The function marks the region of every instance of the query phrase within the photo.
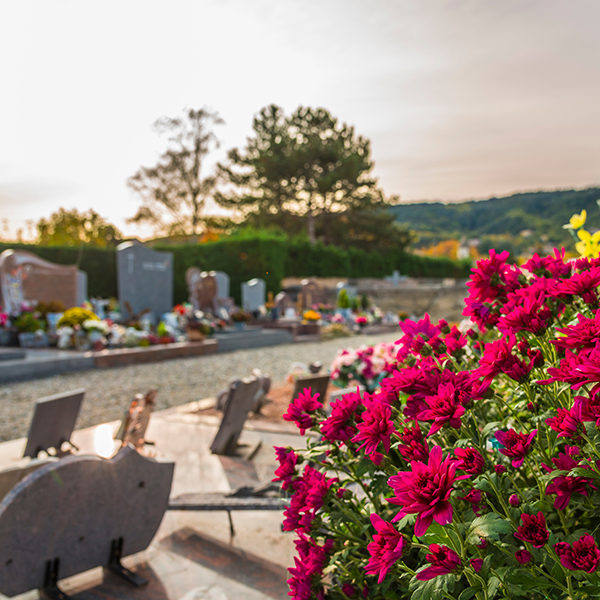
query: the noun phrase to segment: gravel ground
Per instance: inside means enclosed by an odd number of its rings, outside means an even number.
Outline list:
[[[399,333],[344,338],[322,342],[293,344],[239,351],[194,358],[178,359],[156,363],[65,374],[44,379],[6,384],[0,390],[0,442],[26,436],[35,400],[41,397],[79,388],[86,388],[86,393],[77,425],[78,429],[122,418],[125,410],[136,393],[144,392],[150,387],[158,387],[157,410],[215,396],[232,378],[249,376],[253,368],[258,368],[271,375],[275,383],[283,381],[293,361],[309,362],[321,361],[326,369],[339,349],[384,341],[392,342],[399,338]]]

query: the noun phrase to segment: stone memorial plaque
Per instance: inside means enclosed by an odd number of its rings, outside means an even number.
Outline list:
[[[295,381],[294,389],[292,396],[292,400],[298,397],[301,392],[310,387],[312,396],[318,392],[320,401],[324,402],[326,398],[327,390],[329,383],[329,375],[315,375],[307,377],[299,378]]]
[[[88,276],[86,272],[78,270],[77,289],[77,305],[80,306],[88,299]]]
[[[218,296],[218,281],[214,272],[202,272],[196,267],[189,267],[186,272],[186,282],[188,287],[189,297],[189,301],[196,310],[207,311],[213,313],[216,309],[216,300]]]
[[[173,255],[169,252],[160,252],[152,250],[139,243],[127,242],[117,246],[117,268],[119,301],[122,306],[130,305],[133,314],[139,314],[149,310],[155,319],[159,319],[163,314],[171,311],[173,306]]]
[[[256,278],[242,284],[241,288],[242,296],[242,307],[249,312],[253,312],[257,311],[265,304],[266,298],[266,281]]]
[[[110,460],[84,455],[70,456],[43,466],[23,479],[0,503],[0,592],[10,597],[44,587],[47,562],[58,560],[58,578],[63,579],[109,563],[113,543],[122,538],[122,557],[145,550],[152,540],[167,509],[175,464],[157,462],[143,456],[130,447],[126,447]]]
[[[210,273],[213,274],[217,281],[217,297],[220,299],[228,299],[230,290],[230,278],[228,274],[222,271],[215,271]]]
[[[84,388],[39,399],[36,403],[33,417],[30,426],[24,456],[36,458],[39,452],[55,449],[59,452],[63,443],[70,441],[85,392]]]
[[[260,388],[261,382],[256,378],[250,378],[233,382],[230,387],[228,396],[225,401],[223,412],[223,417],[219,429],[211,445],[211,453],[225,455],[234,453],[247,416],[249,412],[252,408]]]
[[[0,256],[0,285],[2,292],[2,305],[9,314],[20,314],[22,303],[36,304],[41,301],[47,302],[54,300],[63,302],[66,308],[78,306],[79,272],[76,266],[59,265],[46,261],[31,253],[20,250],[5,250]]]
[[[312,280],[304,279],[301,283],[301,290],[300,294],[301,300],[301,306],[302,310],[306,310],[311,309],[313,305],[326,304],[327,302],[327,294],[325,289]]]

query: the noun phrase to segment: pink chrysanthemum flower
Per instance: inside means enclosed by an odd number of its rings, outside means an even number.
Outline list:
[[[313,413],[322,408],[322,404],[318,399],[320,394],[312,394],[312,389],[309,387],[303,390],[292,402],[289,406],[287,412],[283,415],[283,419],[290,422],[294,422],[300,430],[301,435],[304,435],[305,431],[313,426],[314,422]]]
[[[402,508],[393,520],[396,521],[408,514],[417,514],[415,526],[415,536],[422,536],[434,520],[441,525],[446,525],[452,522],[453,510],[449,498],[455,479],[456,463],[449,454],[444,460],[441,447],[436,446],[431,449],[427,465],[417,460],[412,462],[410,471],[400,472],[395,476],[389,478],[388,483],[394,490],[396,496],[387,500],[391,503],[398,505]]]
[[[521,467],[533,441],[537,433],[537,429],[528,434],[519,434],[513,428],[508,431],[496,431],[495,438],[502,444],[503,448],[499,449],[500,453],[512,459],[512,465],[515,469]]]
[[[369,543],[367,547],[371,557],[366,567],[366,573],[373,575],[378,575],[378,583],[382,582],[390,568],[399,560],[407,549],[409,543],[405,537],[390,523],[384,520],[378,514],[371,514],[370,519],[373,526],[377,531],[373,538],[373,542]]]
[[[388,405],[377,401],[373,401],[362,414],[362,420],[357,426],[358,433],[352,439],[353,442],[362,442],[358,449],[364,448],[365,453],[377,464],[381,462],[383,455],[377,451],[379,444],[383,444],[386,453],[389,453],[391,444],[391,436],[395,430],[393,421],[391,419],[391,410]]]
[[[449,574],[457,570],[461,564],[461,560],[459,556],[455,551],[444,545],[432,544],[429,547],[430,553],[426,555],[426,560],[432,564],[416,574],[416,579],[422,581],[427,581],[441,575]]]

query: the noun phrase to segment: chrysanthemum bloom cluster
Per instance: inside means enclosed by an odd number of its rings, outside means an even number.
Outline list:
[[[388,355],[376,386],[350,393],[328,406],[308,391],[293,402],[285,418],[309,433],[306,450],[276,449],[280,465],[275,476],[291,499],[282,528],[296,532],[298,555],[290,576],[290,596],[299,599],[461,599],[492,600],[496,598],[595,598],[600,588],[600,443],[600,260],[586,257],[567,263],[562,250],[544,258],[536,255],[520,267],[509,263],[508,253],[490,252],[490,258],[479,261],[469,281],[464,315],[469,318],[458,326],[425,318],[401,323],[402,335]],[[337,356],[335,375],[355,364],[357,355],[346,351]],[[362,349],[367,358],[377,353]]]

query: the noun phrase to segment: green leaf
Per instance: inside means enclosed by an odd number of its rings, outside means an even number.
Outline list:
[[[411,581],[409,587],[410,590],[414,590],[411,596],[411,600],[441,600],[445,591],[447,591],[449,583],[454,579],[452,574],[438,576],[428,581],[423,582],[418,580],[414,577]]]
[[[493,576],[488,580],[487,590],[487,594],[488,600],[492,600],[496,595],[500,586],[501,582],[497,577]]]
[[[491,512],[476,518],[472,522],[466,537],[466,544],[476,544],[480,543],[480,538],[490,538],[498,540],[501,533],[510,533],[513,529],[509,521],[505,520],[496,513]]]
[[[483,428],[482,433],[482,437],[488,437],[489,434],[499,428],[499,426],[503,423],[499,422],[492,422],[490,423],[489,423]]]
[[[481,591],[482,587],[466,587],[461,593],[458,598],[458,600],[468,600],[474,596],[477,592]]]

